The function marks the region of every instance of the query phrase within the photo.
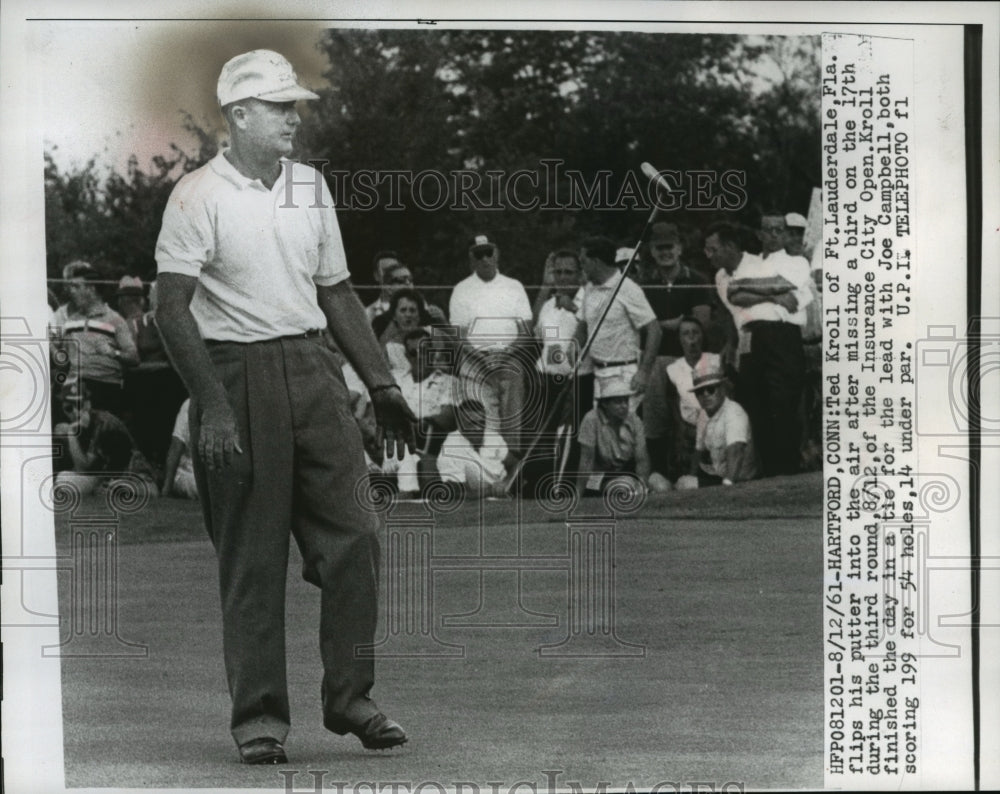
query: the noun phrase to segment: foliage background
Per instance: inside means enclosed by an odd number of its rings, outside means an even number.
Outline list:
[[[683,227],[690,264],[702,266],[700,230],[719,217],[754,224],[763,208],[805,213],[819,175],[819,38],[586,31],[330,29],[316,43],[330,64],[319,102],[303,103],[298,160],[324,160],[327,169],[354,174],[360,171],[528,171],[546,175],[541,161],[555,158],[589,184],[607,171],[606,195],[612,202],[645,160],[662,169],[744,172],[749,203],[738,211],[678,209],[667,218]],[[403,194],[401,209],[389,209],[389,184],[384,182],[375,209],[338,211],[351,271],[357,285],[371,283],[371,257],[377,249],[394,248],[416,269],[419,285],[441,285],[436,301],[447,301],[443,289],[468,274],[466,251],[470,234],[488,230],[500,240],[503,270],[529,284],[538,284],[546,252],[596,232],[625,244],[634,244],[649,211],[623,200],[618,208],[571,207],[534,211],[444,208],[430,212]],[[155,276],[154,248],[163,208],[175,180],[214,156],[226,133],[186,117],[188,139],[173,144],[144,170],[134,156],[123,172],[105,167],[98,154],[83,165],[60,166],[50,150],[45,159],[47,273],[55,279],[72,259],[89,259],[115,278],[127,273],[149,280]],[[548,186],[557,195],[566,195],[567,184]]]

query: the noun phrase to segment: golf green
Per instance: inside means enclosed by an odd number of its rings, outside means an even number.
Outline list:
[[[821,478],[818,473],[724,488],[652,496],[636,512],[616,513],[598,499],[571,506],[510,501],[462,504],[451,513],[422,504],[402,504],[389,510],[383,540],[382,613],[377,650],[375,700],[410,734],[407,746],[385,754],[363,751],[355,737],[338,737],[322,729],[319,706],[318,591],[301,580],[297,550],[289,569],[286,634],[292,726],[286,745],[290,763],[281,767],[242,767],[228,731],[229,701],[222,663],[220,614],[214,556],[196,504],[163,499],[116,518],[94,497],[57,521],[57,544],[73,556],[80,575],[59,578],[64,647],[62,665],[66,784],[71,787],[242,788],[382,790],[390,782],[410,790],[514,791],[600,788],[672,791],[698,782],[752,788],[822,787]]]

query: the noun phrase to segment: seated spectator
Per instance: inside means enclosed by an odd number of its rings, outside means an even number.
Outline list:
[[[118,312],[128,324],[134,339],[138,342],[139,327],[146,310],[145,290],[142,281],[137,277],[125,275],[120,279],[116,293],[116,308]]]
[[[668,453],[678,446],[671,433],[675,426],[671,419],[677,414],[676,392],[670,389],[666,373],[668,366],[683,355],[679,334],[679,327],[682,316],[695,316],[705,329],[711,317],[710,305],[713,298],[710,286],[698,273],[684,263],[684,247],[678,228],[672,223],[661,222],[653,224],[649,242],[649,255],[655,265],[655,272],[643,290],[657,318],[661,331],[661,339],[647,388],[643,408],[643,419],[654,470],[666,474],[669,468]],[[687,473],[686,467],[679,474]]]
[[[190,435],[188,418],[190,399],[186,399],[182,404],[176,416],[170,446],[167,453],[163,484],[160,492],[160,496],[176,496],[197,500],[198,495],[190,449]]]
[[[417,329],[426,329],[429,334],[430,317],[423,307],[423,300],[415,290],[406,288],[394,292],[390,300],[388,315],[390,319],[376,334],[394,374],[409,372],[410,364],[405,353],[403,341],[408,333]],[[376,322],[372,322],[375,331]]]
[[[726,395],[727,378],[721,369],[709,367],[694,374],[692,390],[701,406],[698,423],[694,456],[689,475],[681,478],[677,485],[679,489],[695,488],[713,485],[731,485],[757,477],[757,463],[749,417],[742,407]]]
[[[53,431],[53,441],[61,448],[54,460],[54,468],[57,472],[56,484],[69,484],[83,494],[90,494],[108,485],[123,474],[132,474],[141,479],[155,496],[155,479],[152,469],[136,445],[122,421],[109,412],[93,408],[87,387],[78,381],[68,381],[60,392],[62,412],[68,420],[56,425]]]
[[[458,428],[446,437],[438,457],[438,469],[442,481],[465,489],[466,493],[479,498],[504,496],[506,492],[505,481],[511,466],[516,465],[516,459],[510,454],[506,443],[499,432],[487,429],[486,412],[482,403],[475,400],[466,400],[459,405],[457,414]]]
[[[598,404],[584,416],[579,429],[580,459],[577,490],[581,496],[599,494],[614,479],[614,475],[635,474],[645,487],[649,480],[651,472],[642,420],[630,408],[629,400],[633,393],[632,385],[621,375],[604,375],[599,371],[595,380]]]
[[[668,451],[666,476],[673,481],[690,472],[692,457],[695,451],[696,433],[698,418],[701,412],[701,407],[693,391],[693,379],[696,372],[722,369],[722,363],[719,354],[703,352],[704,328],[697,318],[685,316],[681,319],[678,330],[683,356],[673,361],[666,368],[666,373],[673,395],[671,402],[676,408],[673,419],[674,427],[670,435],[672,442]]]
[[[141,288],[141,280],[126,276],[119,283],[119,305],[132,313],[131,318],[126,318],[134,335],[140,359],[139,365],[126,371],[124,393],[130,430],[143,453],[154,465],[163,465],[171,444],[174,420],[181,405],[187,397],[187,389],[169,362],[155,319],[156,306],[156,282],[149,284],[148,307],[146,311],[136,314],[136,308],[141,308],[144,302],[138,292]]]
[[[381,252],[376,258],[376,279],[382,287],[380,297],[365,309],[378,337],[381,332],[383,323],[387,323],[392,317],[389,305],[393,294],[400,289],[414,289],[415,282],[411,269],[400,261],[394,252]],[[442,325],[447,324],[447,319],[443,311],[438,306],[428,303],[421,295],[422,307],[432,320],[429,324]]]
[[[417,448],[414,454],[405,455],[397,471],[398,490],[402,496],[414,497],[422,490],[422,486],[439,478],[436,460],[447,434],[457,429],[454,401],[457,390],[457,380],[450,371],[448,352],[432,339],[425,329],[417,329],[408,333],[404,340],[405,352],[411,369],[396,378],[403,395],[418,421],[416,434]]]
[[[522,469],[526,484],[535,483],[555,471],[560,474],[576,465],[573,455],[576,450],[572,442],[582,416],[593,406],[593,374],[574,373],[578,351],[575,336],[578,323],[577,315],[583,298],[582,273],[578,255],[571,250],[563,249],[550,253],[546,260],[542,286],[533,304],[534,332],[541,352],[535,364],[538,399],[528,404],[525,418],[526,424],[530,418],[533,432],[539,433],[532,457]]]
[[[68,285],[69,302],[55,311],[50,319],[51,347],[55,364],[66,368],[66,379],[80,381],[87,389],[94,408],[121,415],[124,407],[123,388],[125,369],[139,364],[139,357],[134,338],[126,322],[119,314],[108,307],[98,292],[97,284],[101,279],[100,275],[89,263],[77,262],[66,268],[71,277]]]

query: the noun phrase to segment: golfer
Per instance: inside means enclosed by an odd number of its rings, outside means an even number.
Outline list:
[[[225,666],[232,700],[231,731],[244,763],[287,763],[284,745],[290,722],[285,663],[284,603],[290,532],[302,551],[304,578],[321,589],[320,648],[323,666],[322,703],[324,726],[337,734],[355,733],[366,748],[389,748],[407,741],[403,728],[385,717],[368,695],[374,680],[374,659],[355,650],[373,642],[377,619],[378,519],[361,508],[354,497],[356,484],[366,476],[362,446],[339,365],[323,340],[327,328],[368,388],[387,449],[412,445],[412,415],[387,368],[362,307],[350,283],[341,236],[329,190],[318,171],[287,159],[300,121],[295,101],[319,98],[301,86],[289,62],[278,53],[260,49],[232,58],[222,69],[216,92],[231,134],[229,148],[178,182],[169,199],[156,249],[160,303],[156,316],[168,351],[191,396],[191,443],[206,526],[217,554],[222,604]]]

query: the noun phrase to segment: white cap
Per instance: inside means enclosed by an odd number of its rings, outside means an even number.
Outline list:
[[[217,96],[221,106],[243,99],[254,98],[272,102],[319,99],[318,95],[300,86],[297,76],[290,63],[277,52],[262,49],[248,52],[232,58],[222,68],[217,86]]]
[[[621,247],[617,249],[615,256],[615,263],[624,262],[628,262],[634,256],[635,249],[627,247]]]
[[[603,375],[600,371],[595,374],[595,383],[597,395],[597,399],[601,399],[626,396],[632,396],[634,391],[624,377],[615,372],[608,375]]]
[[[790,228],[807,228],[807,219],[799,213],[793,213],[785,214],[784,218],[786,226]]]

